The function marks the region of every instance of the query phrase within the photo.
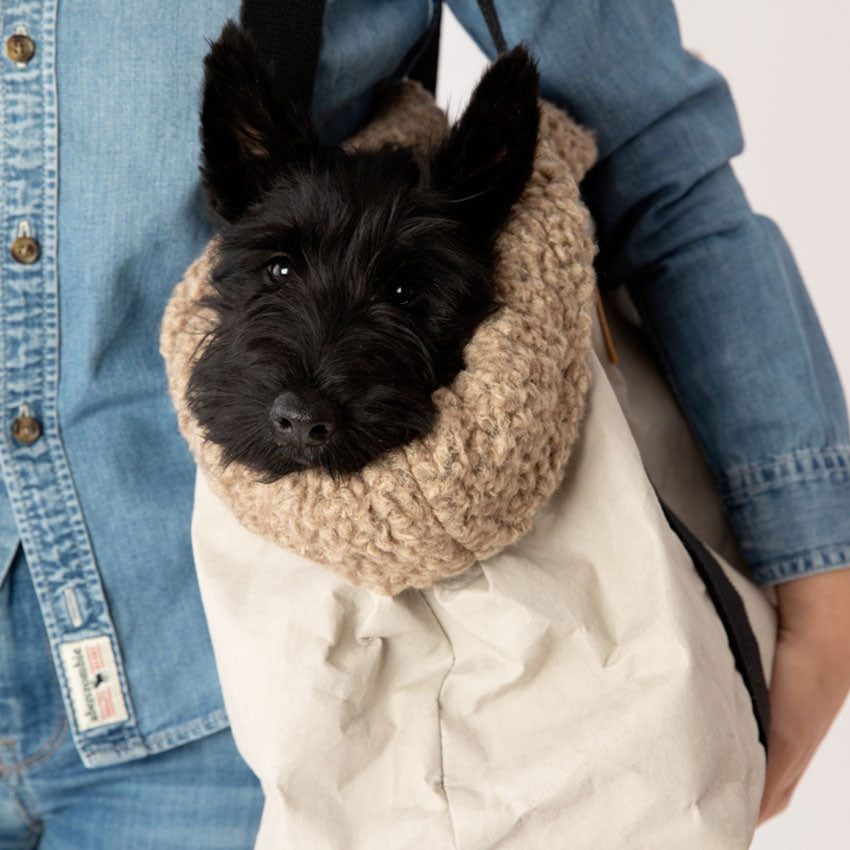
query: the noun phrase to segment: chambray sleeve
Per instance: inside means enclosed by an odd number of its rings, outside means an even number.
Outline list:
[[[795,263],[779,230],[771,221],[752,212],[728,162],[743,146],[739,123],[727,85],[715,71],[684,51],[670,0],[629,0],[601,3],[590,0],[533,0],[497,5],[508,45],[525,41],[540,64],[543,94],[596,132],[601,156],[582,188],[598,227],[600,284],[605,287],[627,284],[678,399],[715,472],[725,507],[757,581],[771,584],[850,564],[850,440],[845,405],[833,361]],[[489,56],[495,53],[474,0],[451,0],[453,12]]]

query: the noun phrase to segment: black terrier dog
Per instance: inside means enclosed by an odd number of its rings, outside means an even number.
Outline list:
[[[248,37],[230,22],[207,56],[202,111],[203,182],[212,207],[224,220],[208,304],[218,319],[190,376],[189,403],[207,438],[222,446],[224,462],[239,461],[268,481],[307,467],[322,467],[335,476],[358,470],[382,453],[428,432],[436,415],[430,394],[463,369],[462,350],[478,324],[496,308],[491,276],[495,236],[530,177],[538,133],[538,73],[522,47],[503,56],[484,74],[464,114],[445,139],[426,151],[391,146],[355,153],[322,144],[312,123],[273,89],[270,75]]]

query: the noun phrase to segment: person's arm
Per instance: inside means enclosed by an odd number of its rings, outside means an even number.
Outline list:
[[[525,41],[540,64],[543,95],[560,104],[598,135],[599,161],[581,187],[594,216],[600,249],[597,267],[602,288],[628,285],[671,383],[717,477],[727,511],[757,582],[769,584],[850,563],[850,434],[840,385],[819,325],[789,249],[773,222],[752,212],[728,162],[743,149],[740,128],[728,87],[716,72],[682,50],[674,10],[669,0],[603,4],[581,1],[498,5],[508,44]],[[474,0],[451,0],[457,17],[490,56],[494,51]]]
[[[716,72],[682,50],[674,9],[669,0],[601,4],[581,1],[497,5],[508,44],[526,41],[540,64],[543,93],[597,133],[601,158],[582,187],[596,223],[600,249],[598,270],[601,286],[628,285],[672,386],[715,472],[725,508],[757,581],[778,584],[780,628],[771,694],[773,721],[763,818],[780,810],[842,702],[850,684],[850,572],[843,569],[850,561],[850,438],[842,392],[830,354],[790,251],[774,223],[752,212],[728,162],[743,146],[735,108],[725,82]],[[490,57],[495,52],[474,0],[450,0],[455,15]]]

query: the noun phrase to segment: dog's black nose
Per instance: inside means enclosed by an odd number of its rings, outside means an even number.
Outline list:
[[[338,411],[335,405],[317,393],[305,393],[301,395],[288,391],[277,396],[272,405],[270,414],[277,441],[282,445],[288,445],[299,448],[318,447],[326,443],[338,426]]]

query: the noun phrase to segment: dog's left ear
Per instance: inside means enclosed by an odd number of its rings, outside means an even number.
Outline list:
[[[306,112],[297,108],[276,92],[270,71],[261,59],[251,38],[233,22],[229,21],[205,58],[205,73],[201,116],[202,172],[204,187],[212,207],[229,222],[239,218],[249,205],[266,191],[285,167],[294,163],[307,163],[319,144],[316,132]]]
[[[531,174],[538,136],[539,114],[539,77],[535,64],[523,47],[517,47],[502,56],[487,70],[476,88],[464,113],[435,153],[432,162],[432,179],[437,188],[447,193],[472,238],[484,244],[491,240],[522,192]]]

